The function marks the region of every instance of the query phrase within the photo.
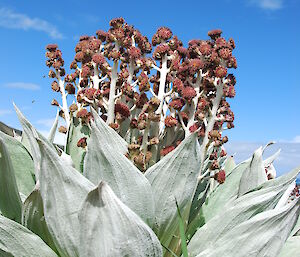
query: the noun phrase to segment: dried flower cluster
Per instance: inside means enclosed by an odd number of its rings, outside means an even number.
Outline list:
[[[155,163],[163,156],[175,149],[180,142],[191,133],[197,133],[202,147],[202,161],[204,160],[208,146],[213,144],[214,150],[209,158],[213,160],[211,170],[219,170],[218,159],[227,154],[223,151],[219,151],[228,140],[227,136],[222,136],[223,130],[233,128],[234,115],[226,98],[234,98],[236,80],[233,74],[228,74],[228,68],[237,68],[237,62],[231,51],[236,47],[233,39],[227,40],[221,36],[222,30],[213,30],[208,32],[209,40],[191,40],[186,48],[169,28],[163,27],[159,28],[150,41],[132,26],[125,23],[123,18],[111,19],[109,31],[98,30],[95,36],[82,36],[75,48],[76,54],[69,68],[74,71],[66,75],[61,52],[55,44],[47,45],[47,66],[51,68],[48,76],[55,79],[51,86],[54,91],[61,93],[62,99],[61,106],[56,99],[52,101],[52,105],[60,107],[61,115],[66,121],[66,130],[61,129],[62,133],[66,131],[70,124],[70,118],[74,114],[84,123],[88,123],[91,117],[88,107],[93,107],[98,112],[102,119],[119,133],[129,144],[127,156],[142,170]],[[67,95],[74,95],[74,101],[72,105],[67,105]],[[222,183],[222,172],[215,178]]]

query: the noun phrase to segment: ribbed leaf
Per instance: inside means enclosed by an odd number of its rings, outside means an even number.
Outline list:
[[[243,172],[240,183],[239,188],[238,196],[240,196],[246,193],[267,181],[267,178],[263,163],[262,154],[262,149],[261,147],[255,151],[252,157],[250,164],[244,172]]]
[[[259,214],[249,220],[242,223],[226,233],[221,239],[215,239],[215,241],[211,247],[201,252],[197,257],[217,257],[221,256],[240,257],[269,257],[278,256],[295,223],[300,210],[299,205],[299,200],[296,200],[291,203],[286,205],[280,209],[270,210]]]
[[[273,209],[286,190],[296,177],[299,172],[294,170],[275,183],[266,182],[259,190],[255,190],[240,197],[233,201],[229,201],[216,216],[212,218],[195,233],[188,246],[191,256],[195,256],[205,249],[213,246],[214,242],[236,226],[244,222],[257,214],[266,210]]]
[[[56,117],[54,122],[52,126],[48,137],[48,141],[51,143],[53,143],[55,138],[56,132],[58,125],[59,111],[57,111]]]
[[[189,211],[193,195],[197,185],[197,178],[199,174],[200,166],[200,148],[195,134],[193,134],[187,138],[174,150],[157,163],[148,169],[145,174],[152,186],[155,200],[155,221],[154,230],[158,236],[163,245],[168,246],[168,245],[174,234],[178,229],[177,212],[175,200],[176,198],[181,213],[185,220],[188,218]]]
[[[37,186],[27,198],[24,203],[22,214],[22,224],[33,232],[41,238],[45,242],[55,251],[56,251],[56,249],[54,245],[53,240],[50,234],[47,226],[45,220],[44,214],[42,196],[41,198],[40,191],[38,183]]]
[[[81,246],[79,240],[79,228],[78,213],[85,198],[90,190],[95,186],[75,169],[66,164],[59,158],[58,154],[49,147],[48,144],[42,141],[38,140],[41,153],[41,164],[40,189],[43,202],[46,223],[60,256],[74,257],[78,256],[78,250]]]
[[[18,188],[19,192],[23,193],[24,195],[28,196],[33,189],[35,184],[34,175],[34,166],[32,158],[27,150],[19,141],[14,138],[7,135],[1,132],[0,133],[0,138],[4,143],[6,147],[9,156],[11,160],[11,163],[15,173],[16,181]]]
[[[290,238],[285,242],[285,243],[278,257],[295,257],[299,255],[300,251],[300,236],[294,236]]]
[[[116,256],[126,256],[145,257],[147,256],[158,257],[162,256],[162,250],[158,239],[151,229],[142,221],[140,217],[120,201],[108,185],[104,182],[100,182],[99,186],[90,192],[83,204],[79,217],[79,221],[81,225],[80,254],[81,257]]]
[[[21,216],[22,204],[17,186],[16,182],[14,169],[10,159],[9,154],[4,143],[0,138],[0,209],[3,215],[15,221],[20,222],[21,220]]]
[[[117,150],[115,152],[115,147],[113,139],[111,139],[108,134],[106,138],[100,131],[93,122],[91,126],[92,129],[84,164],[84,175],[95,184],[98,184],[102,180],[108,183],[109,185],[124,204],[125,204],[141,217],[145,222],[151,226],[154,218],[154,203],[151,186],[149,182],[141,172],[136,168],[132,162]]]
[[[68,133],[66,147],[66,153],[70,155],[73,161],[75,167],[78,171],[83,172],[83,164],[85,152],[86,151],[82,148],[77,146],[78,141],[85,136],[88,140],[89,138],[89,129],[87,125],[83,125],[79,119],[75,117],[73,117],[71,121],[70,127]]]
[[[6,257],[10,256],[21,257],[58,257],[55,252],[52,251],[51,248],[44,243],[41,238],[40,238],[24,227],[19,224],[4,217],[0,215],[0,256]]]

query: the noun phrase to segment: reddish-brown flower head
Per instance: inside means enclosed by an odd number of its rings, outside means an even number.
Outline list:
[[[219,66],[215,69],[215,76],[219,78],[223,78],[226,77],[227,73],[227,69],[225,67]]]
[[[185,101],[181,98],[176,98],[178,99],[174,99],[170,102],[169,107],[174,108],[174,109],[179,111],[179,109],[180,111],[185,104]]]
[[[175,147],[173,146],[166,146],[168,147],[164,147],[160,152],[160,155],[163,156],[167,155],[169,153],[175,149]]]
[[[171,38],[172,36],[172,32],[169,28],[165,27],[162,27],[157,30],[157,34],[161,39],[166,41],[167,40]]]
[[[214,40],[220,37],[222,33],[222,30],[220,29],[214,29],[216,30],[212,30],[208,32],[208,36],[213,40]]]
[[[133,59],[137,59],[141,57],[141,50],[138,48],[133,46],[131,47],[130,47],[128,51],[129,55],[130,58]]]
[[[88,116],[88,112],[87,109],[82,109],[78,111],[76,115],[77,118],[86,118]]]
[[[196,92],[194,88],[190,86],[186,86],[188,87],[183,87],[181,91],[181,93],[182,97],[188,101],[190,101],[196,96]]]
[[[81,138],[80,138],[77,143],[77,147],[80,147],[85,148],[87,145],[87,138],[85,137]]]
[[[50,51],[55,51],[58,47],[58,45],[56,44],[48,44],[46,47],[47,50]]]
[[[115,105],[115,113],[120,113],[123,117],[128,118],[130,115],[130,111],[128,106],[124,103],[119,101],[119,103],[118,101]]]
[[[167,116],[165,119],[165,126],[169,128],[176,126],[178,123],[177,119],[171,116]]]
[[[226,174],[224,170],[221,170],[217,173],[216,173],[214,178],[219,182],[217,183],[223,184],[225,182],[226,178]]]

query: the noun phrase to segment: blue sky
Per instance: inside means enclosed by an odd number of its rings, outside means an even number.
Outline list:
[[[47,132],[56,112],[49,104],[56,95],[50,91],[50,79],[42,77],[49,71],[45,65],[44,47],[49,43],[58,43],[68,66],[74,55],[74,48],[80,35],[85,34],[93,35],[97,29],[108,29],[108,23],[111,18],[121,16],[150,38],[159,26],[168,26],[185,43],[194,38],[207,39],[207,31],[216,28],[221,28],[226,38],[233,37],[237,46],[234,53],[238,61],[238,69],[234,72],[238,82],[236,88],[237,96],[230,102],[236,118],[235,128],[228,133],[231,142],[228,146],[229,152],[241,152],[235,157],[238,159],[254,150],[256,146],[272,140],[279,141],[283,150],[284,160],[278,163],[282,172],[286,169],[300,164],[300,117],[299,113],[300,95],[300,35],[299,22],[300,0],[242,0],[196,1],[91,1],[87,3],[80,1],[26,1],[0,0],[0,43],[1,55],[0,72],[1,76],[0,85],[2,95],[0,105],[0,120],[14,127],[20,127],[12,107],[13,100],[38,129]],[[296,149],[294,154],[288,154],[290,149]]]

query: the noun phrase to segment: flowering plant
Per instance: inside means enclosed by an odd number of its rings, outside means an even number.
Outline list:
[[[237,68],[236,60],[232,54],[235,45],[233,39],[221,38],[222,30],[213,30],[208,33],[209,40],[191,40],[187,47],[166,27],[159,28],[150,42],[138,30],[124,22],[122,18],[112,19],[108,32],[97,31],[96,36],[82,36],[75,48],[75,57],[70,66],[72,73],[66,74],[62,54],[55,43],[46,47],[46,65],[50,68],[49,77],[54,79],[51,89],[61,94],[61,102],[54,98],[52,105],[57,106],[59,111],[48,139],[44,138],[30,123],[16,106],[16,111],[23,128],[22,139],[0,132],[0,256],[60,256],[64,257],[85,256],[210,256],[291,256],[297,249],[299,222],[299,191],[295,181],[300,169],[296,169],[277,179],[273,162],[279,152],[264,160],[262,156],[266,147],[257,149],[251,158],[237,165],[226,154],[224,146],[228,139],[222,132],[233,127],[234,116],[227,99],[235,96],[235,76],[227,73],[229,68]],[[66,124],[57,130],[68,135],[63,150],[53,143],[59,116],[63,118]],[[72,104],[68,96],[74,96]]]

